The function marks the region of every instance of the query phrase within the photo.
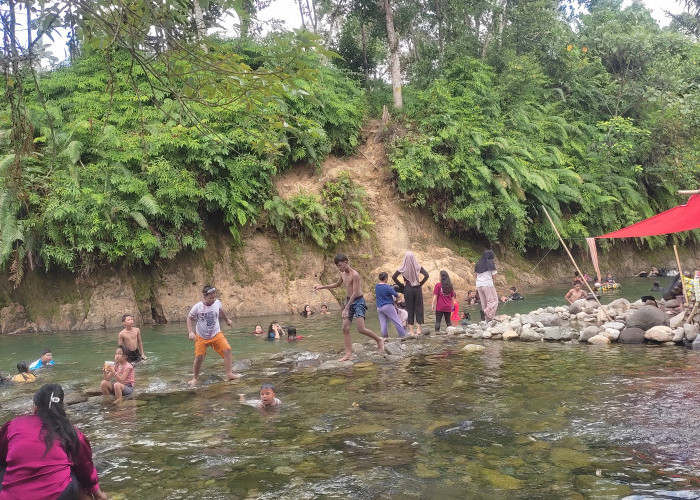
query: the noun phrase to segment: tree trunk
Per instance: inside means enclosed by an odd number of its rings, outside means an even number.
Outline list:
[[[389,62],[393,93],[393,101],[395,109],[400,109],[403,107],[402,96],[402,87],[399,46],[398,39],[395,31],[393,11],[389,0],[383,0],[383,6],[385,11],[386,19],[387,34],[390,56]]]
[[[363,60],[363,67],[364,81],[365,85],[368,85],[369,77],[369,73],[367,51],[367,37],[365,21],[361,20],[361,37]]]
[[[193,8],[195,27],[195,36],[196,40],[202,40],[206,35],[206,24],[205,26],[203,11],[200,4],[199,5],[199,0],[193,0]],[[199,46],[207,53],[207,45],[203,43]]]
[[[305,19],[303,5],[303,0],[297,0],[298,5],[301,19],[302,27],[302,28],[306,29]]]

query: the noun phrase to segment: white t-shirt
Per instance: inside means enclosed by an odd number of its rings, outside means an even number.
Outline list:
[[[196,333],[201,337],[208,340],[214,337],[221,330],[219,322],[219,312],[222,308],[222,304],[219,299],[216,299],[212,305],[207,306],[201,301],[194,305],[189,313],[189,317],[196,321]]]
[[[484,287],[489,286],[494,287],[493,276],[497,274],[497,271],[493,271],[487,271],[482,273],[478,273],[476,279],[476,287]]]

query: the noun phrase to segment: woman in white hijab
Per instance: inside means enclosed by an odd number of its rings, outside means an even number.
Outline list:
[[[475,263],[476,282],[477,292],[479,296],[483,313],[484,313],[486,321],[490,321],[495,316],[499,302],[498,294],[494,285],[493,277],[497,274],[497,272],[494,260],[495,256],[494,252],[490,250],[485,250],[480,260]]]
[[[403,289],[405,303],[408,314],[408,326],[410,335],[414,335],[413,324],[417,323],[416,330],[416,334],[421,335],[421,326],[424,321],[424,307],[422,289],[422,285],[428,280],[429,276],[425,270],[418,262],[413,252],[407,251],[402,264],[392,276],[393,281]],[[402,275],[404,283],[398,281],[398,275]],[[421,281],[419,275],[424,275]]]

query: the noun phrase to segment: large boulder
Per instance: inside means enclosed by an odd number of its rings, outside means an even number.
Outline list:
[[[520,335],[520,340],[524,342],[535,342],[543,340],[543,335],[538,332],[528,328],[524,328]]]
[[[547,327],[542,329],[542,335],[544,340],[551,341],[565,341],[579,338],[579,333],[574,329],[570,327],[560,326],[556,326],[552,327]]]
[[[559,326],[563,326],[563,320],[558,314],[554,313],[541,313],[543,314],[531,315],[531,317],[534,323],[541,323],[544,327]]]
[[[667,315],[659,308],[652,306],[642,306],[627,319],[627,328],[639,328],[646,331],[655,326],[669,326],[669,321]]]
[[[671,342],[673,338],[673,331],[670,327],[666,326],[654,326],[646,331],[645,336],[646,339],[651,340],[662,343],[667,342]]]
[[[600,330],[598,327],[594,326],[588,326],[582,330],[578,340],[581,342],[586,342],[591,338],[596,335],[600,334]]]
[[[618,311],[623,312],[629,309],[630,307],[630,303],[627,299],[623,298],[620,298],[613,301],[609,304],[609,307],[616,309]]]
[[[683,325],[684,321],[685,311],[683,311],[669,319],[669,326],[674,329],[678,327]]]
[[[630,344],[639,344],[644,343],[645,339],[645,330],[638,328],[633,328],[627,327],[621,331],[618,340],[619,343]]]
[[[689,342],[694,342],[698,336],[700,330],[700,326],[697,324],[686,324],[682,326],[684,327],[685,337]]]

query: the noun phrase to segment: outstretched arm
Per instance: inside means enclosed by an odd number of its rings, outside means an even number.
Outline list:
[[[338,281],[336,283],[328,285],[314,285],[314,290],[318,290],[335,288],[340,287],[343,283],[342,277],[340,277]]]

